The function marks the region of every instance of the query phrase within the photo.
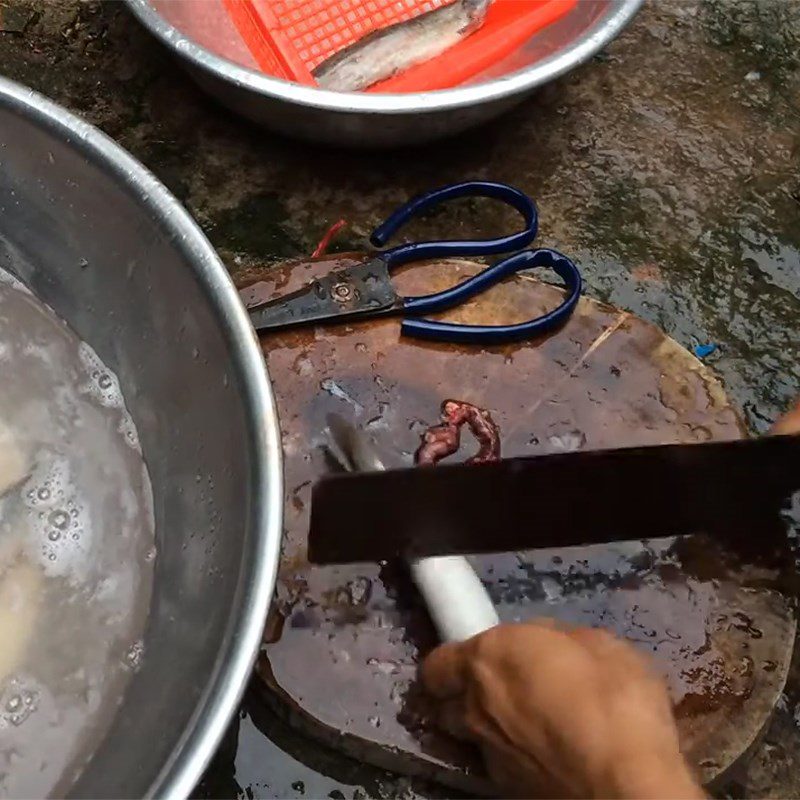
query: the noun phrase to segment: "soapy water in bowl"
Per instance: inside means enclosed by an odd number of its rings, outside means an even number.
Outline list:
[[[151,487],[134,427],[115,375],[58,317],[12,277],[0,269],[0,492],[7,487],[0,501],[0,798],[63,795],[97,747],[121,700],[126,684],[145,655],[141,639],[150,601],[155,553]]]

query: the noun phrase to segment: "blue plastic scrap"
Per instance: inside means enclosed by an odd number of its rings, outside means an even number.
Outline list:
[[[693,350],[695,357],[702,359],[712,354],[717,348],[717,344],[704,344],[702,345],[696,345]]]

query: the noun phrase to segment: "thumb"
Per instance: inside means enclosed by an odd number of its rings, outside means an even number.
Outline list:
[[[426,657],[421,667],[421,678],[423,686],[428,693],[439,699],[451,698],[464,692],[466,687],[467,656],[463,642],[451,642],[439,646]]]

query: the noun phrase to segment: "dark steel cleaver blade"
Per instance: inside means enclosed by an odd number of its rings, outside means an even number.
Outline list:
[[[789,435],[742,441],[590,451],[511,459],[483,465],[446,465],[371,473],[336,475],[323,478],[313,489],[309,557],[313,563],[340,563],[383,560],[398,557],[495,552],[558,547],[701,533],[710,535],[751,556],[767,555],[786,548],[786,508],[800,509],[800,436]]]

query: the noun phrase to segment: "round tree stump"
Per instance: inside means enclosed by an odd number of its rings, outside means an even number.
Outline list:
[[[369,431],[389,465],[410,464],[424,429],[437,421],[443,399],[465,400],[490,411],[500,430],[503,457],[568,450],[738,438],[746,431],[718,381],[700,361],[654,326],[617,309],[583,297],[571,321],[544,339],[497,347],[434,344],[400,338],[398,319],[287,331],[261,338],[281,418],[285,464],[285,535],[278,587],[258,667],[267,698],[301,730],[362,760],[389,769],[432,778],[472,792],[487,788],[475,751],[435,730],[415,680],[417,663],[436,642],[434,631],[400,564],[311,567],[306,558],[310,490],[314,481],[332,468],[324,449],[325,415],[335,410]],[[677,713],[684,751],[706,784],[718,778],[753,745],[768,720],[786,680],[796,622],[788,602],[770,585],[771,575],[732,563],[711,543],[698,539],[648,539],[644,529],[641,542],[500,554],[472,558],[504,621],[554,617],[565,622],[608,627],[654,656],[668,682]],[[522,275],[444,317],[457,321],[485,323],[524,321],[559,304],[561,289]],[[313,277],[353,262],[353,256],[285,265],[262,276],[249,274],[253,295],[265,298],[297,289]],[[416,266],[397,277],[398,287],[407,295],[440,291],[481,268],[463,260]],[[375,535],[380,537],[381,519],[374,519]]]

